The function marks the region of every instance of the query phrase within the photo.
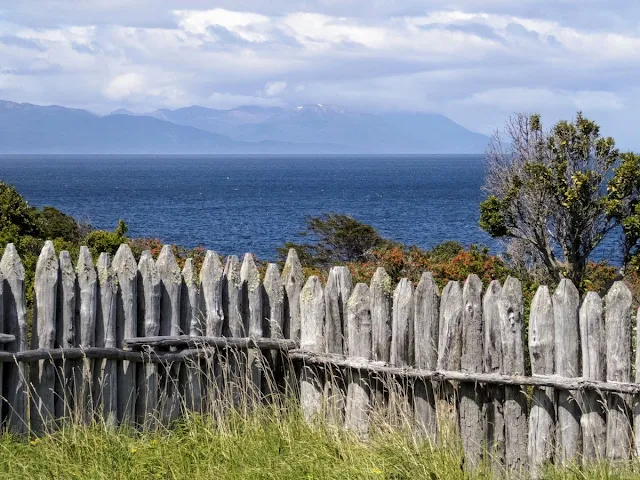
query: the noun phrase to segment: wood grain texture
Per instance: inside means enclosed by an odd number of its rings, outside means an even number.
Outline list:
[[[552,461],[554,456],[555,428],[555,390],[548,388],[534,388],[529,421],[528,455],[532,478],[537,479],[542,475],[545,464]],[[529,349],[532,374],[537,375],[552,375],[554,371],[554,320],[552,299],[549,290],[546,286],[539,286],[533,299],[530,310],[529,329]]]
[[[59,263],[52,241],[46,241],[38,260],[36,267],[34,285],[34,311],[31,343],[33,349],[51,349],[55,347],[56,327],[56,318],[59,272]],[[30,414],[31,430],[37,434],[41,434],[52,427],[52,422],[55,418],[55,386],[56,372],[54,363],[49,360],[40,360],[37,365],[31,366],[31,382],[33,386],[33,391]]]
[[[522,289],[520,281],[512,277],[508,277],[503,286],[499,303],[499,312],[501,324],[502,351],[503,353],[502,372],[511,375],[524,375],[525,371],[523,323],[523,308]],[[519,387],[513,387],[507,386],[505,390],[504,411],[505,433],[505,463],[507,470],[520,474],[524,472],[528,464],[527,450],[528,446],[528,434],[527,401],[525,394]]]
[[[579,312],[583,374],[584,378],[601,381],[605,380],[606,372],[606,343],[602,301],[599,295],[590,291],[585,297]],[[582,409],[581,424],[583,436],[583,457],[588,462],[601,460],[605,457],[606,449],[606,420],[602,396],[596,392],[584,392],[581,396],[581,405]]]
[[[324,341],[325,303],[323,291],[319,278],[311,275],[299,295],[300,305],[300,313],[302,318],[300,347],[308,351],[321,353],[324,349]],[[300,401],[304,417],[309,421],[322,414],[323,392],[323,379],[320,371],[312,365],[303,365],[300,377]]]
[[[581,355],[579,325],[579,309],[580,303],[579,292],[572,282],[567,279],[562,279],[552,297],[554,313],[555,365],[556,374],[566,377],[581,376]],[[580,424],[581,409],[574,392],[560,390],[557,394],[557,461],[562,465],[569,465],[579,461],[582,454],[582,434]]]

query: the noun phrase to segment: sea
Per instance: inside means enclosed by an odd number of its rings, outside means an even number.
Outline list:
[[[306,218],[331,212],[349,215],[376,228],[383,237],[428,249],[450,239],[466,246],[473,244],[486,245],[496,254],[502,246],[478,228],[479,204],[483,200],[484,164],[482,155],[240,155],[220,156],[134,155],[0,155],[0,180],[13,184],[31,204],[39,207],[49,205],[101,229],[113,229],[121,218],[128,224],[130,236],[158,238],[165,242],[189,247],[202,246],[224,255],[251,252],[264,261],[277,258],[276,248],[289,241],[307,241],[299,233],[304,230]]]

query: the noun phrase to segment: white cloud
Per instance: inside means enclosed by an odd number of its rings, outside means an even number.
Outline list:
[[[473,106],[477,105],[492,106],[501,110],[530,112],[542,109],[564,107],[576,110],[598,111],[618,110],[624,107],[619,97],[615,93],[604,91],[555,91],[544,88],[498,88],[475,93],[468,98],[461,101],[462,104]]]
[[[269,82],[265,85],[264,90],[264,94],[269,97],[277,96],[284,92],[287,87],[287,83],[283,81],[275,81],[273,82]]]
[[[176,10],[173,12],[179,19],[179,26],[187,32],[200,35],[210,35],[209,28],[218,26],[235,33],[242,39],[253,42],[261,42],[267,40],[267,36],[255,30],[255,27],[262,27],[267,26],[270,22],[270,18],[265,16],[252,13],[238,12],[221,9],[215,9],[206,11],[190,10]]]
[[[566,13],[578,0],[523,0],[517,3],[509,0],[409,0],[401,2],[310,0],[302,4],[288,0],[215,0],[214,7],[202,11],[202,0],[87,0],[81,3],[57,0],[29,0],[4,11],[0,26],[0,98],[84,106],[106,111],[122,106],[141,111],[162,107],[198,104],[227,108],[245,104],[278,105],[308,103],[337,103],[364,110],[431,110],[450,115],[464,125],[483,132],[494,130],[511,111],[536,110],[553,118],[570,117],[579,109],[605,119],[615,129],[616,125],[640,147],[629,127],[635,118],[634,81],[640,72],[640,32],[637,28],[640,8],[627,0],[583,0],[576,15]]]
[[[104,89],[104,93],[107,98],[116,100],[123,99],[135,94],[142,92],[145,87],[145,79],[141,74],[133,72],[118,75],[111,80]]]

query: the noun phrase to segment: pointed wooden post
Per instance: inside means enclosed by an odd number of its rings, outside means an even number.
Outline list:
[[[310,276],[300,294],[300,313],[302,321],[301,328],[301,349],[322,354],[324,343],[325,301],[322,287],[319,278],[315,276]],[[301,404],[304,417],[308,422],[322,414],[323,383],[320,370],[312,365],[303,365],[301,374],[300,393]]]
[[[499,304],[499,312],[501,321],[503,358],[503,374],[512,375],[525,375],[524,347],[523,342],[523,309],[522,290],[520,281],[512,277],[508,277],[502,289]],[[525,471],[527,464],[528,432],[527,407],[527,399],[520,387],[506,386],[505,391],[504,413],[505,429],[505,459],[507,471],[521,473]]]
[[[351,273],[347,267],[333,267],[329,272],[327,283],[324,293],[327,317],[325,325],[325,352],[347,355],[347,316],[346,307],[352,287]],[[345,379],[340,369],[328,367],[324,390],[327,406],[327,417],[330,422],[340,425],[344,420],[344,410],[346,399],[346,390]]]
[[[77,300],[77,325],[76,329],[77,335],[76,340],[82,348],[96,347],[96,322],[97,300],[97,275],[90,252],[86,246],[81,246],[76,270],[78,291]],[[97,362],[93,359],[84,358],[82,364],[81,374],[78,378],[80,385],[76,389],[79,397],[76,403],[82,409],[84,421],[90,422],[93,411],[93,395],[96,393],[92,391],[93,374]],[[63,265],[61,256],[61,270]]]
[[[460,285],[457,281],[450,281],[444,288],[442,293],[439,323],[439,341],[437,369],[444,370],[456,371],[460,370],[461,354],[461,337],[462,333],[461,328],[463,305],[462,292]]]
[[[55,346],[61,348],[71,348],[77,346],[76,305],[76,277],[70,256],[69,251],[61,251],[59,259],[59,271],[56,322],[56,337]],[[56,361],[55,384],[55,394],[54,399],[56,420],[65,416],[69,416],[73,413],[79,413],[85,410],[77,397],[82,382],[82,361],[70,360]]]
[[[541,477],[544,465],[552,461],[554,454],[555,428],[555,393],[554,388],[534,388],[529,423],[528,455],[532,478],[537,479]],[[529,347],[532,375],[552,375],[554,371],[554,319],[552,299],[547,286],[540,286],[537,290],[531,304],[529,326]]]
[[[346,305],[348,349],[351,357],[356,357],[370,360],[372,353],[372,327],[370,306],[371,302],[369,290],[366,284],[358,283],[355,288]],[[359,371],[353,370],[348,373],[348,382],[345,412],[345,427],[362,437],[366,437],[369,431],[370,395],[369,375],[366,370]]]
[[[0,271],[4,280],[3,284],[4,320],[5,327],[4,331],[15,336],[17,340],[7,345],[7,351],[12,352],[26,351],[28,347],[27,340],[27,325],[25,287],[25,271],[14,244],[10,243],[5,248],[0,264]],[[23,434],[28,432],[29,428],[27,413],[27,378],[25,364],[21,362],[17,363],[8,363],[3,366],[5,383],[7,414],[6,423],[8,431],[17,434]]]
[[[483,299],[484,342],[483,346],[484,356],[484,372],[496,374],[502,372],[502,348],[500,311],[499,304],[502,288],[498,281],[494,280],[489,285]],[[484,407],[485,417],[485,434],[488,453],[494,475],[498,476],[503,473],[505,462],[505,428],[503,411],[504,403],[504,388],[497,386],[487,386],[487,394]]]
[[[241,266],[237,256],[234,255],[227,257],[223,275],[223,306],[225,322],[224,324],[225,336],[236,337],[245,337],[247,334],[243,323],[242,312],[242,299]]]
[[[593,292],[588,292],[579,311],[582,359],[583,377],[590,380],[604,381],[606,374],[606,352],[605,329],[603,319],[603,308],[602,301],[599,295]],[[581,405],[582,409],[581,424],[583,435],[583,456],[586,462],[596,461],[604,459],[606,451],[606,424],[601,395],[594,391],[581,392]]]
[[[288,256],[282,272],[282,280],[285,290],[284,317],[284,337],[298,341],[300,340],[300,330],[301,326],[299,297],[304,281],[304,277],[301,264],[295,249],[291,248],[288,253]]]
[[[423,273],[414,295],[414,331],[415,353],[415,366],[420,369],[435,370],[437,366],[438,348],[440,295],[438,288],[431,273]],[[414,384],[414,416],[420,432],[434,445],[437,440],[437,424],[435,395],[432,383],[427,380],[417,379]]]
[[[243,316],[243,300],[241,274],[241,264],[237,256],[233,255],[227,257],[223,275],[223,289],[224,335],[230,337],[246,337],[248,333],[248,325],[245,326]],[[229,398],[233,405],[238,406],[242,400],[247,397],[243,394],[247,387],[247,356],[246,352],[234,350],[228,350],[224,355],[226,359],[227,368],[223,373],[226,377],[225,383]]]
[[[265,337],[281,339],[284,338],[283,330],[284,312],[284,291],[279,270],[277,264],[273,263],[269,263],[266,270],[264,282],[263,295],[263,315],[266,321],[266,325]],[[283,387],[284,377],[284,361],[285,357],[284,352],[273,350],[269,352],[269,366],[271,374],[268,376],[267,389],[267,393],[276,393],[279,387]]]
[[[325,290],[326,313],[325,346],[326,352],[347,355],[348,339],[347,341],[346,307],[352,288],[352,279],[349,270],[343,266],[338,266],[330,269]],[[345,379],[340,369],[328,368],[325,386],[325,396],[327,403],[327,416],[330,421],[336,424],[342,424],[344,419],[344,411],[346,399],[346,388]]]
[[[201,289],[200,294],[201,308],[205,318],[206,332],[207,336],[221,336],[224,318],[224,314],[222,306],[222,288],[223,266],[217,253],[210,250],[206,252],[205,259],[200,272],[200,281]]]
[[[104,252],[100,254],[96,267],[98,284],[97,289],[96,330],[95,345],[99,347],[116,348],[116,329],[118,288],[116,275],[112,268],[110,256]],[[96,362],[97,367],[94,377],[94,392],[96,392],[96,410],[101,416],[100,420],[104,421],[106,426],[112,428],[118,424],[117,408],[118,397],[117,393],[118,383],[118,362],[114,360],[103,359]]]
[[[482,282],[477,275],[471,274],[465,282],[463,289],[462,340],[461,371],[468,373],[481,373],[483,369],[483,328],[482,295]],[[481,463],[484,449],[483,408],[483,393],[480,386],[470,383],[462,383],[460,389],[459,422],[465,456],[465,465],[470,466],[469,471],[477,468]]]
[[[147,337],[157,336],[160,330],[161,280],[155,263],[150,252],[145,250],[141,255],[138,265],[137,284],[137,301],[138,335]],[[137,420],[144,430],[152,430],[156,427],[158,419],[158,365],[150,362],[143,362],[138,369],[138,379]]]
[[[181,320],[181,306],[182,280],[181,272],[170,245],[164,245],[157,259],[156,264],[161,286],[159,331],[162,336],[176,336],[190,333],[182,329]],[[181,363],[172,365],[158,365],[158,372],[159,396],[158,405],[161,419],[163,424],[168,424],[179,417],[181,402],[178,379],[184,375]]]
[[[394,290],[391,278],[387,273],[384,268],[379,267],[373,275],[370,286],[371,310],[372,332],[372,359],[376,361],[390,362],[391,350],[392,326],[392,316],[393,294]],[[374,409],[385,405],[386,385],[392,380],[389,378],[383,378],[372,376],[370,377],[374,390],[372,397],[372,404]]]
[[[34,284],[34,317],[32,333],[32,349],[53,349],[55,344],[56,313],[59,264],[52,241],[46,241],[37,263]],[[30,417],[32,430],[37,434],[42,434],[50,428],[55,417],[55,366],[51,360],[41,360],[31,366],[31,381],[34,387],[32,401],[32,407]]]
[[[413,285],[408,279],[402,278],[394,291],[392,313],[392,334],[390,358],[392,365],[403,367],[413,366],[414,360],[414,312]],[[413,424],[413,419],[410,396],[410,384],[407,379],[402,377],[394,379],[393,396],[390,403],[397,409],[397,419],[410,419],[409,425]]]
[[[348,341],[348,336],[346,324],[346,304],[350,296],[352,288],[352,278],[348,268],[341,266],[337,266],[330,269],[325,290],[326,311],[327,315],[326,324],[326,331],[325,335],[327,352],[348,355],[347,347]]]
[[[555,374],[567,377],[576,377],[581,375],[580,361],[581,357],[579,322],[579,307],[580,303],[579,292],[570,280],[562,279],[552,297],[554,314],[555,336]],[[573,465],[580,460],[582,453],[582,434],[580,424],[581,413],[576,392],[562,390],[557,392],[557,425],[556,429],[557,443],[557,460],[560,465]]]
[[[116,315],[116,346],[122,349],[124,339],[137,337],[137,264],[129,246],[123,243],[114,256],[113,267],[118,289]],[[131,424],[135,419],[136,395],[136,364],[128,361],[119,361],[117,378],[118,422],[122,424]]]
[[[631,376],[631,326],[632,304],[633,299],[630,289],[621,281],[616,281],[607,294],[605,301],[606,305],[605,321],[606,335],[606,380],[617,382],[630,382]],[[606,455],[611,460],[627,460],[630,456],[632,444],[632,436],[630,420],[630,407],[627,396],[622,394],[612,393],[607,396],[607,408]]]
[[[263,292],[259,274],[252,254],[248,253],[244,256],[240,272],[242,287],[242,300],[243,322],[248,328],[248,332],[250,337],[258,338],[263,336],[263,325],[264,321],[262,305]],[[262,374],[262,366],[266,352],[262,352],[257,349],[252,348],[247,350],[248,362],[248,367],[251,375],[252,387],[251,389],[253,402],[258,402],[261,396],[263,375]]]
[[[205,328],[199,313],[199,282],[193,264],[193,258],[188,258],[185,262],[181,275],[182,276],[181,295],[181,329],[188,335],[194,337],[202,336]],[[186,362],[186,378],[184,384],[185,400],[186,406],[190,411],[197,412],[202,412],[202,390],[199,361],[195,360]]]

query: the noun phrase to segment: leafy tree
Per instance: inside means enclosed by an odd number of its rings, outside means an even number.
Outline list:
[[[35,237],[39,236],[41,232],[40,227],[40,215],[37,209],[29,205],[13,186],[0,181],[0,240],[4,243],[13,242],[17,237],[25,235]]]
[[[621,156],[620,164],[615,168],[614,174],[608,184],[608,200],[606,204],[607,215],[615,220],[621,225],[623,234],[622,253],[624,267],[631,265],[636,272],[640,267],[640,156],[632,153],[626,153]]]
[[[82,237],[82,232],[79,223],[72,217],[50,206],[46,206],[41,209],[40,215],[41,235],[47,239],[62,239],[67,241],[76,243],[81,241]]]
[[[564,276],[581,285],[588,259],[598,245],[621,221],[621,211],[630,207],[629,193],[615,193],[611,188],[622,176],[626,179],[638,174],[632,171],[624,172],[615,169],[620,156],[612,138],[600,136],[599,126],[579,113],[573,122],[560,121],[549,132],[543,131],[538,114],[529,117],[519,114],[507,121],[505,145],[498,134],[494,136],[486,153],[487,171],[485,185],[488,197],[480,206],[480,226],[492,236],[523,243],[530,247],[534,263],[542,265],[552,280],[557,281]]]
[[[103,230],[95,230],[91,232],[86,236],[85,241],[86,246],[90,249],[93,255],[96,256],[103,252],[114,255],[121,244],[129,242],[126,236],[128,229],[126,224],[123,220],[119,220],[117,227],[111,232]]]
[[[348,215],[330,213],[316,217],[308,217],[305,231],[300,235],[311,239],[313,243],[300,244],[289,242],[283,247],[278,249],[281,259],[285,258],[289,248],[295,248],[304,266],[325,266],[353,261],[362,261],[369,250],[387,243],[372,226],[361,222]]]

